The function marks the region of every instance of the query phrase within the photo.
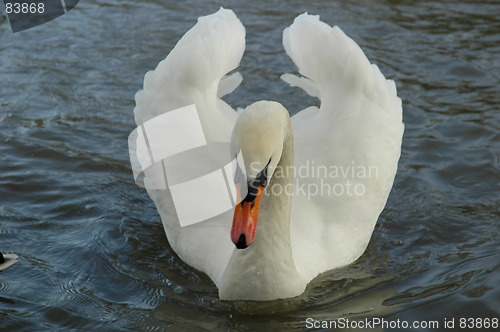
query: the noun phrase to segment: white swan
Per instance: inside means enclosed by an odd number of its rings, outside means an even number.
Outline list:
[[[144,80],[144,89],[136,94],[135,118],[138,125],[164,112],[193,104],[198,108],[205,135],[213,141],[229,141],[243,153],[248,180],[259,186],[236,209],[200,223],[184,227],[179,226],[170,191],[147,189],[161,216],[169,244],[185,262],[209,275],[219,290],[220,298],[230,300],[268,300],[293,297],[301,294],[310,280],[322,272],[351,263],[361,255],[367,246],[378,217],[384,206],[392,186],[400,153],[403,129],[401,100],[397,96],[394,81],[384,79],[377,66],[370,64],[359,46],[337,27],[331,27],[320,21],[318,16],[302,14],[284,31],[283,40],[285,50],[297,66],[302,77],[285,74],[282,78],[290,84],[301,88],[321,101],[321,107],[309,107],[290,118],[288,111],[277,102],[260,101],[237,113],[219,97],[232,91],[242,82],[239,74],[224,76],[239,65],[245,46],[245,29],[232,10],[221,9],[216,13],[199,19],[155,70],[147,73]],[[163,170],[152,168],[148,177],[153,178]],[[288,195],[283,191],[293,187],[293,195]]]

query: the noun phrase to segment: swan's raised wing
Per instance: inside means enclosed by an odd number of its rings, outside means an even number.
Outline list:
[[[245,46],[245,29],[233,12],[221,8],[217,13],[198,19],[198,23],[186,33],[167,57],[159,63],[156,69],[147,73],[144,80],[144,88],[135,95],[136,105],[134,111],[136,122],[139,127],[146,123],[150,123],[166,113],[194,104],[202,127],[202,139],[209,143],[230,141],[231,133],[237,116],[235,111],[219,98],[223,95],[232,92],[241,82],[241,75],[224,76],[239,65]],[[160,214],[170,245],[183,260],[206,273],[217,283],[234,248],[229,238],[232,213],[232,209],[226,213],[203,222],[181,227],[172,196],[173,188],[156,189],[158,183],[165,183],[164,161],[155,163],[143,171],[148,181],[146,187]],[[154,124],[150,126],[158,133],[167,130],[174,131],[179,128],[171,127],[158,128]],[[157,141],[155,146],[176,144],[168,141]],[[138,139],[132,137],[132,144],[140,145]],[[209,160],[199,160],[199,164],[207,164]],[[192,167],[194,163],[184,164],[184,168]],[[180,144],[184,142],[181,138],[174,137]],[[184,116],[175,112],[177,118]],[[201,206],[194,206],[190,209],[197,209]],[[150,150],[153,142],[149,142]],[[186,111],[194,109],[187,107]]]
[[[320,98],[321,107],[309,107],[292,117],[295,140],[296,194],[293,201],[291,227],[294,259],[300,272],[310,277],[327,270],[350,263],[360,256],[367,246],[376,221],[386,202],[396,173],[401,146],[403,130],[401,100],[397,97],[395,83],[391,80],[386,80],[376,65],[370,63],[358,45],[337,27],[331,27],[320,21],[318,16],[303,14],[296,18],[293,24],[284,31],[283,41],[286,52],[297,66],[302,77],[286,74],[282,78],[290,84],[301,88],[311,95]]]
[[[155,70],[149,72],[145,75],[143,89],[135,95],[136,105],[134,112],[137,124],[141,124],[150,119],[163,113],[189,105],[195,104],[199,112],[205,134],[209,140],[226,139],[230,136],[236,117],[234,110],[219,98],[233,91],[241,82],[241,77],[238,73],[228,76],[224,76],[239,66],[245,47],[245,29],[237,17],[232,11],[221,8],[217,13],[199,18],[197,24],[185,34],[166,58],[160,62]]]

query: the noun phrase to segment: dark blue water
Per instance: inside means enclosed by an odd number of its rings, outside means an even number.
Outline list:
[[[500,218],[500,4],[496,1],[333,1],[226,1],[223,6],[233,9],[247,27],[247,48],[240,70],[245,78],[241,87],[226,99],[237,108],[261,99],[278,100],[294,113],[316,101],[279,81],[280,74],[295,70],[281,46],[281,32],[300,12],[318,13],[328,24],[337,24],[361,46],[371,61],[378,64],[385,76],[395,80],[403,102],[405,131],[399,169],[394,188],[365,254],[353,265],[325,274],[314,280],[300,298],[253,306],[218,301],[217,290],[208,277],[184,264],[170,249],[155,208],[144,190],[135,186],[129,164],[127,136],[136,127],[133,121],[134,93],[141,88],[145,72],[153,69],[200,16],[215,12],[223,2],[211,1],[81,1],[76,8],[53,22],[13,35],[5,17],[0,18],[0,251],[19,254],[20,261],[0,274],[0,330],[58,330],[286,331],[307,331],[306,318],[325,320],[380,317],[390,321],[439,321],[439,329],[412,329],[434,331],[444,329],[444,322],[464,318],[498,318],[500,314],[499,232]]]

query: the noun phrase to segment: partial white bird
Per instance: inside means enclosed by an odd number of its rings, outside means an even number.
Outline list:
[[[0,253],[0,273],[3,269],[4,270],[14,264],[18,261],[18,256],[15,254],[6,254]]]
[[[281,77],[292,86],[297,86],[321,101],[320,107],[308,107],[290,118],[288,111],[278,102],[260,101],[237,113],[220,97],[231,92],[241,83],[241,75],[224,76],[239,66],[245,47],[245,28],[232,11],[221,8],[217,13],[198,19],[198,23],[184,35],[167,57],[156,68],[145,75],[144,88],[136,94],[135,118],[138,125],[168,111],[194,104],[198,110],[206,140],[231,142],[232,148],[242,152],[249,190],[243,201],[230,211],[203,222],[183,227],[179,225],[170,190],[147,189],[161,217],[169,243],[182,260],[209,276],[218,288],[220,298],[227,300],[269,300],[293,297],[302,294],[307,284],[320,273],[349,264],[357,259],[366,249],[378,217],[385,205],[394,180],[400,155],[403,130],[402,105],[393,80],[386,80],[376,65],[370,63],[358,45],[337,27],[332,27],[320,21],[318,16],[302,14],[283,33],[284,48],[297,67],[302,77],[286,74]],[[163,177],[162,167],[152,167],[145,174],[152,180]]]

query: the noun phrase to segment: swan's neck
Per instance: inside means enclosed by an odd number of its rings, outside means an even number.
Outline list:
[[[220,298],[230,300],[268,300],[293,297],[299,295],[304,291],[306,283],[296,270],[292,254],[290,234],[291,194],[293,190],[293,172],[286,172],[287,166],[293,165],[293,136],[290,128],[289,134],[285,139],[281,158],[275,173],[267,187],[261,200],[256,238],[252,245],[243,250],[235,249],[222,278],[221,286],[219,290]],[[282,172],[276,173],[281,168]]]

